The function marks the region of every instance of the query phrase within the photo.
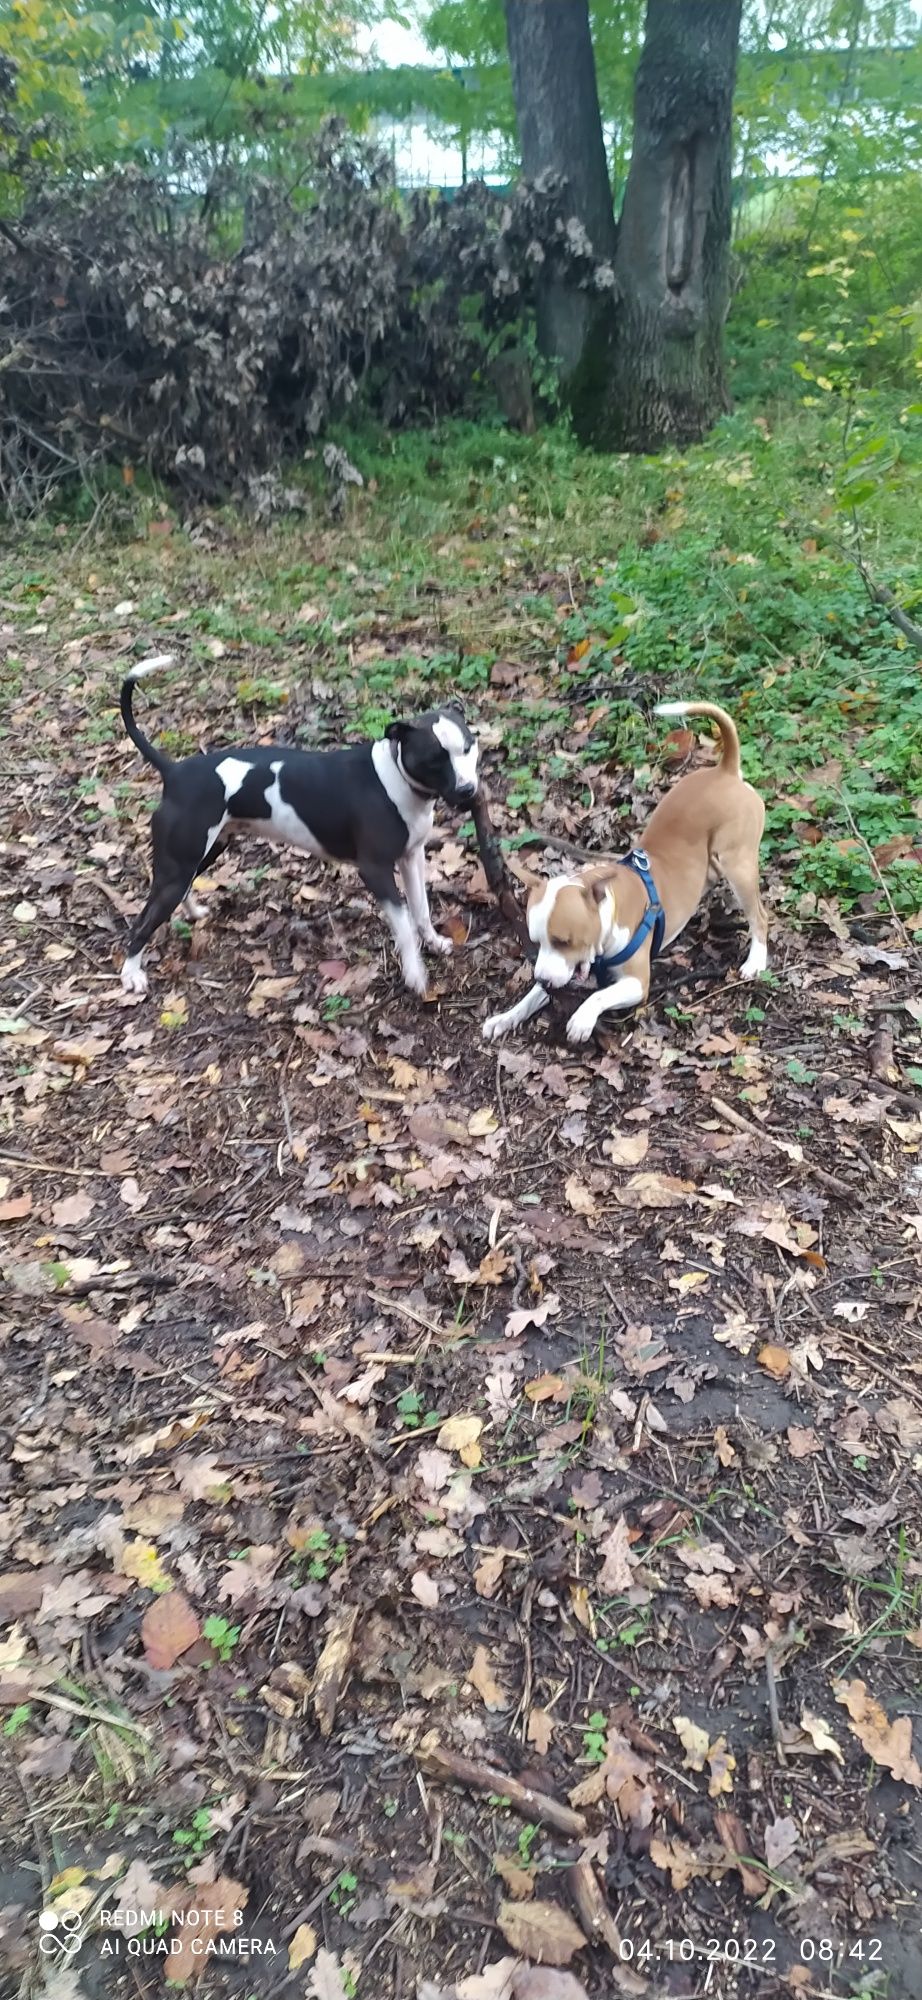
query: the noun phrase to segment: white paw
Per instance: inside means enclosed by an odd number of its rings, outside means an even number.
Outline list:
[[[767,970],[767,946],[763,943],[754,943],[744,963],[740,969],[739,975],[742,980],[751,981]]]
[[[482,1038],[487,1042],[501,1039],[507,1031],[509,1024],[507,1016],[503,1014],[497,1014],[486,1019],[482,1025]]]
[[[121,973],[121,984],[124,992],[143,996],[148,993],[148,977],[142,967],[129,958],[124,964]]]
[[[576,1010],[567,1024],[567,1038],[570,1043],[579,1044],[587,1042],[591,1037],[598,1018],[596,1011],[592,1005],[583,1005]]]
[[[428,989],[428,979],[423,962],[419,960],[414,962],[404,963],[402,969],[405,984],[409,990],[420,996],[424,996]]]
[[[424,937],[427,948],[434,953],[445,956],[451,955],[454,949],[453,941],[450,937],[433,930]]]

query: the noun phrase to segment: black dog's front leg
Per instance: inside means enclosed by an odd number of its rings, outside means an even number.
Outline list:
[[[416,928],[409,910],[400,898],[393,865],[360,857],[357,864],[360,877],[376,899],[381,913],[392,934],[400,960],[404,982],[411,991],[421,995],[427,991],[427,978],[420,950]]]

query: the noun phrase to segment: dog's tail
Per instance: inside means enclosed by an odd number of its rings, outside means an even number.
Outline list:
[[[676,718],[699,716],[707,718],[716,723],[721,737],[721,756],[719,769],[727,775],[733,777],[741,777],[740,746],[737,729],[731,717],[719,706],[705,701],[678,701],[658,704],[654,713],[661,717]]]
[[[173,663],[174,655],[162,654],[145,659],[134,666],[122,684],[120,696],[120,711],[127,734],[145,760],[164,777],[172,761],[151,743],[138,726],[133,713],[133,692],[136,681]]]

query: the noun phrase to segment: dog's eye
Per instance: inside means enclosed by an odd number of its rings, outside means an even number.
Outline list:
[[[557,935],[549,934],[548,942],[551,948],[560,951],[566,951],[569,941],[564,937]]]

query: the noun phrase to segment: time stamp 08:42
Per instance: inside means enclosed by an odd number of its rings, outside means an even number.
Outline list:
[[[717,1974],[722,1971],[788,1976],[792,1966],[815,1967],[817,1972],[826,1976],[840,1969],[849,1973],[847,1991],[853,1992],[862,1975],[885,1973],[884,1945],[880,1938],[841,1940],[826,1936],[808,1937],[786,1942],[781,1952],[776,1939],[733,1936],[704,1938],[676,1937],[657,1941],[622,1938],[616,1955],[623,1964],[629,1964],[642,1971],[664,1963],[690,1965],[696,1962],[705,1974],[699,1992],[719,1994]]]

